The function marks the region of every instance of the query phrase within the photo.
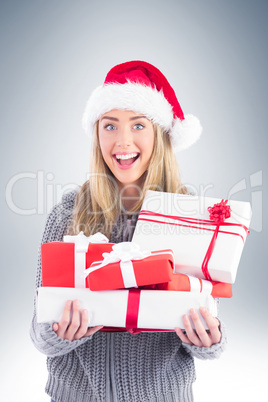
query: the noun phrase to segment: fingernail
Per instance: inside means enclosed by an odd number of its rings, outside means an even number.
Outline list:
[[[204,307],[200,307],[200,311],[204,313],[208,310]]]
[[[194,309],[190,309],[190,314],[195,315],[196,314],[196,310]]]

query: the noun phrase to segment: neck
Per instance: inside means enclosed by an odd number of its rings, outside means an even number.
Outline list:
[[[130,184],[125,184],[119,183],[119,188],[121,199],[122,204],[126,212],[130,211],[139,200],[140,200],[142,192],[144,179],[140,178],[137,182]]]

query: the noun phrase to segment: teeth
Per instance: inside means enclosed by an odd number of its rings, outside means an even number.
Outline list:
[[[131,153],[133,154],[121,155],[120,154],[116,155],[116,159],[128,159],[136,157],[138,154],[139,153]]]

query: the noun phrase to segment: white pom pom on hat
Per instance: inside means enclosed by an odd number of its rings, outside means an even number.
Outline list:
[[[156,123],[171,136],[172,145],[175,151],[183,150],[189,147],[197,141],[201,135],[202,129],[200,122],[194,115],[184,115],[173,89],[161,71],[152,65],[143,61],[130,61],[113,67],[107,74],[104,84],[93,91],[87,103],[83,117],[83,127],[88,134],[93,133],[94,125],[104,113],[114,109],[126,110],[130,110],[144,115],[154,123]]]

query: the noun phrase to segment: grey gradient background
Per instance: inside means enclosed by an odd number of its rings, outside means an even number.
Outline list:
[[[177,155],[181,169],[183,182],[208,196],[250,201],[253,209],[251,231],[242,256],[232,299],[221,301],[220,316],[227,326],[229,339],[227,351],[216,361],[196,361],[197,380],[194,386],[195,401],[210,401],[262,400],[266,392],[267,370],[267,233],[267,213],[265,209],[267,196],[267,139],[266,135],[267,115],[267,2],[242,0],[112,1],[8,0],[0,3],[0,19],[1,89],[0,98],[2,215],[1,256],[1,345],[0,399],[8,402],[19,401],[44,402],[50,400],[44,393],[46,378],[45,358],[32,346],[29,336],[34,291],[37,251],[47,213],[65,191],[85,181],[89,158],[89,141],[82,131],[81,118],[87,98],[92,90],[103,82],[106,73],[114,65],[128,60],[141,59],[156,65],[166,76],[175,90],[184,112],[194,114],[199,117],[204,128],[202,139],[192,148]]]

